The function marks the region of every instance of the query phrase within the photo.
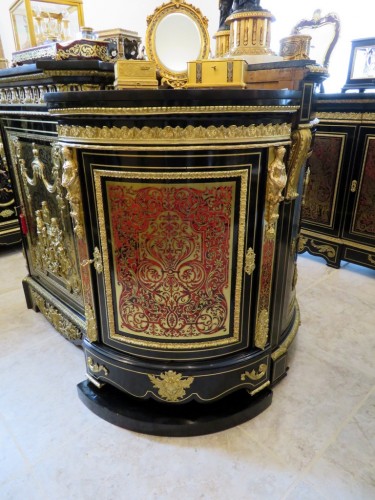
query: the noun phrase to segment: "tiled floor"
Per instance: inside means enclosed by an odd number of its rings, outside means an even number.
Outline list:
[[[375,499],[375,272],[347,263],[339,271],[326,267],[323,260],[303,255],[299,257],[298,294],[302,317],[302,324],[291,352],[289,375],[275,388],[272,405],[255,419],[230,430],[206,436],[190,438],[162,438],[133,433],[110,424],[91,413],[78,398],[75,385],[86,378],[82,351],[62,338],[42,316],[26,309],[21,282],[27,271],[21,250],[4,250],[0,255],[0,500],[69,500],[73,499],[132,500],[259,499],[318,500]]]

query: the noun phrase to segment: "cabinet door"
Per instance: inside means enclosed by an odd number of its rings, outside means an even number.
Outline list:
[[[355,170],[350,180],[349,198],[344,231],[344,237],[354,242],[371,247],[375,247],[375,126],[361,126],[359,130],[358,144],[355,162]]]
[[[243,349],[250,345],[250,336],[255,324],[255,301],[250,298],[259,292],[253,278],[259,279],[260,268],[254,273],[246,271],[246,256],[255,253],[261,262],[263,206],[260,201],[264,195],[266,169],[259,168],[268,150],[253,152],[245,151],[179,151],[172,148],[164,152],[101,152],[85,151],[81,156],[93,244],[102,250],[104,272],[96,277],[98,282],[102,343],[123,352],[156,359],[196,359],[219,356]]]
[[[309,182],[306,188],[304,204],[302,211],[302,228],[318,233],[335,236],[339,236],[343,221],[343,207],[348,176],[353,154],[353,142],[356,126],[332,125],[325,124],[319,126],[314,142],[312,154],[307,163],[310,173]]]
[[[59,147],[56,140],[31,131],[27,132],[12,131],[10,126],[8,132],[8,142],[10,147],[18,194],[20,199],[22,216],[24,220],[24,242],[30,276],[53,294],[62,298],[65,303],[82,314],[83,310],[81,279],[75,241],[73,233],[69,204],[66,198],[66,192],[61,183],[62,175],[62,160]]]

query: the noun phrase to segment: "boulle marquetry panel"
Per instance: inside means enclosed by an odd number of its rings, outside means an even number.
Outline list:
[[[350,234],[358,236],[363,240],[371,241],[375,241],[375,212],[374,208],[375,192],[375,127],[366,129],[361,126],[360,133],[360,138],[363,142],[363,154],[361,158],[360,168],[360,176],[357,181],[357,187],[356,196],[354,202],[354,208],[350,226]]]
[[[332,267],[339,267],[341,259],[374,268],[375,240],[374,209],[375,179],[374,169],[375,159],[375,99],[373,94],[360,95],[356,94],[340,95],[319,96],[316,106],[319,121],[312,156],[308,159],[309,181],[305,188],[301,236],[299,242],[299,250],[323,257]]]

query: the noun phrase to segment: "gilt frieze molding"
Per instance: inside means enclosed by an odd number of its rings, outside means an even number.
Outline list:
[[[106,127],[76,126],[58,125],[57,130],[60,139],[68,141],[80,141],[90,143],[120,143],[124,142],[138,144],[146,143],[150,144],[165,143],[179,143],[183,141],[197,144],[209,141],[213,143],[239,142],[243,141],[248,142],[252,140],[265,140],[269,141],[274,140],[290,140],[291,125],[286,123],[281,124],[267,124],[243,126],[232,125],[228,127],[222,126],[195,127],[190,125],[186,127],[144,127],[140,128],[136,127]]]
[[[45,70],[43,73],[31,74],[27,76],[27,81],[42,81],[46,79],[46,77],[61,77],[59,76],[68,77],[104,77],[113,78],[113,73],[109,72],[93,70]],[[20,76],[5,77],[1,78],[1,84],[10,84],[25,81],[25,75],[18,75]]]
[[[324,67],[319,65],[308,65],[306,68],[312,73],[318,73],[324,75],[328,75],[328,71],[327,68]]]
[[[59,308],[55,307],[53,296],[43,288],[29,278],[27,278],[23,281],[30,287],[31,296],[34,303],[45,317],[59,333],[67,339],[78,344],[82,339],[84,330],[83,328],[83,324],[76,324],[80,321],[76,318],[72,319],[72,315],[67,307],[59,304]]]
[[[67,84],[54,84],[34,85],[18,87],[19,86],[4,88],[0,89],[0,104],[5,105],[39,105],[44,104],[44,96],[46,93],[59,92],[84,91],[101,90],[102,86],[98,84],[76,83],[72,82]]]
[[[63,116],[84,115],[102,115],[106,116],[117,115],[141,115],[188,114],[226,113],[277,113],[282,112],[293,113],[298,112],[299,106],[245,106],[227,105],[225,106],[169,106],[147,107],[124,107],[112,108],[104,107],[85,107],[58,109],[52,109],[49,111],[51,115]]]
[[[363,121],[370,122],[375,122],[375,113],[363,113],[362,117]]]
[[[321,122],[328,121],[354,122],[362,122],[363,113],[357,112],[359,113],[353,112],[318,112],[317,117]]]
[[[288,179],[285,198],[288,200],[292,200],[298,197],[298,182],[299,184],[301,170],[310,153],[312,137],[311,128],[300,128],[292,132],[292,143],[288,166]]]

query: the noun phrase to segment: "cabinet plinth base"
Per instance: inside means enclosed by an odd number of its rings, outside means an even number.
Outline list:
[[[195,402],[179,405],[158,402],[151,400],[138,400],[109,385],[103,386],[100,390],[88,381],[83,381],[77,386],[80,399],[91,411],[108,422],[132,431],[153,435],[177,437],[192,436],[214,433],[233,427],[253,418],[265,410],[272,402],[272,392],[269,388],[256,395],[252,396],[245,390],[241,390],[222,399],[209,404],[200,404]]]

